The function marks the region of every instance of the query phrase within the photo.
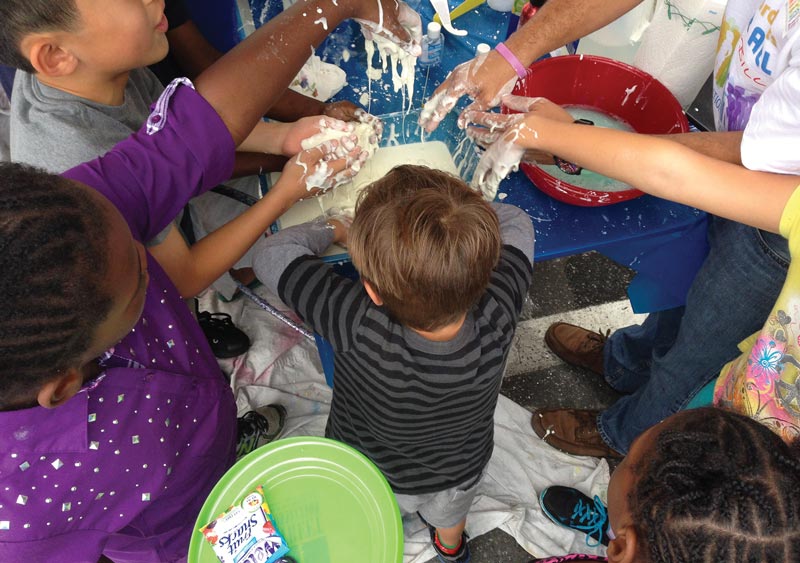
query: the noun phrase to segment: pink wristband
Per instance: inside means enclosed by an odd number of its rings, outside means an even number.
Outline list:
[[[527,75],[528,69],[524,67],[517,57],[501,42],[496,45],[495,49],[512,67],[516,72],[519,78],[525,78]]]

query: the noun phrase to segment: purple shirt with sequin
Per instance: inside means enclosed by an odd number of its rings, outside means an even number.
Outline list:
[[[236,409],[232,393],[195,319],[162,268],[148,255],[149,281],[143,313],[135,328],[101,360],[105,376],[56,409],[34,408],[0,413],[0,561],[63,561],[96,563],[102,552],[115,562],[177,561],[185,558],[196,517],[209,491],[234,460],[236,433]],[[163,128],[150,136],[143,129],[101,158],[68,171],[64,176],[91,186],[110,200],[121,211],[137,241],[148,241],[173,219],[188,200],[231,176],[235,148],[229,132],[213,108],[189,86],[180,86],[174,92],[160,120]]]

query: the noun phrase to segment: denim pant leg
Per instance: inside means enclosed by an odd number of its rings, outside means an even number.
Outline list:
[[[689,291],[685,309],[675,341],[670,350],[652,354],[649,379],[631,395],[622,398],[599,416],[598,424],[601,435],[610,446],[621,452],[626,452],[635,438],[645,430],[684,407],[700,388],[718,375],[723,365],[739,355],[738,344],[761,328],[776,301],[785,280],[789,262],[788,245],[783,237],[714,217],[709,226],[710,252]]]
[[[662,356],[674,345],[684,312],[685,307],[676,308],[649,314],[641,325],[633,325],[617,330],[611,334],[604,346],[604,369],[605,379],[613,388],[622,393],[633,393],[645,384],[649,379],[653,356]]]

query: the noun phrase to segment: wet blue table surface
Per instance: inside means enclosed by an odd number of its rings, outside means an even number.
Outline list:
[[[595,250],[638,272],[628,290],[635,312],[650,312],[683,304],[689,286],[707,251],[705,214],[695,209],[653,197],[647,196],[605,207],[578,207],[557,201],[539,191],[522,173],[511,174],[501,185],[498,193],[506,194],[504,201],[524,209],[532,219],[536,234],[535,261]],[[509,24],[509,15],[491,10],[485,4],[455,20],[455,26],[469,31],[468,37],[458,37],[445,33],[443,65],[426,70],[418,69],[411,109],[418,110],[453,67],[474,57],[476,45],[483,42],[493,46],[505,38]],[[213,0],[195,0],[190,5],[195,20],[207,36],[221,49],[229,48],[246,32],[280,11],[282,3],[276,0],[250,0],[250,11],[240,12],[237,6],[246,5],[246,0],[228,0],[230,4]],[[348,75],[348,84],[334,99],[359,100],[367,89],[364,41],[357,24],[345,21],[318,49],[317,53],[325,60],[343,68]],[[369,110],[377,116],[403,110],[403,98],[399,92],[393,92],[388,73],[387,80],[372,84]],[[428,2],[411,2],[422,15],[424,27],[434,13]],[[451,9],[459,3],[451,1]]]

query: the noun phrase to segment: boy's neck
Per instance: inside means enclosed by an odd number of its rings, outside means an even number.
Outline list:
[[[454,322],[432,331],[424,331],[415,329],[411,329],[424,338],[431,341],[442,342],[451,340],[456,337],[456,336],[465,322],[466,314],[463,314],[458,320]]]
[[[112,76],[93,73],[72,74],[68,76],[55,77],[39,74],[35,75],[39,82],[48,86],[97,103],[112,106],[118,106],[123,104],[125,97],[125,91],[129,77],[129,71],[124,73]]]

